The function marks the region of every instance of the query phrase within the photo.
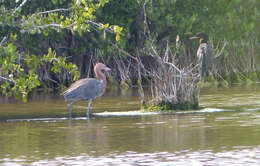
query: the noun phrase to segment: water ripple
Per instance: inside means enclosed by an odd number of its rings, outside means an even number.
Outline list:
[[[130,166],[134,165],[139,166],[173,166],[206,166],[220,166],[224,165],[235,166],[245,166],[243,165],[252,166],[258,166],[260,163],[260,147],[249,149],[251,148],[245,147],[237,147],[231,151],[225,151],[214,153],[213,151],[209,150],[192,151],[188,150],[179,152],[171,153],[167,152],[145,153],[139,153],[132,151],[128,151],[124,153],[115,152],[110,154],[106,156],[93,157],[86,154],[82,154],[74,157],[66,156],[57,157],[52,160],[41,160],[30,163],[24,159],[13,159],[7,158],[0,160],[0,164],[6,165],[10,165],[14,164],[19,165],[29,164],[33,166],[48,165],[56,166],[57,165],[72,165],[105,166],[113,166],[115,165]]]

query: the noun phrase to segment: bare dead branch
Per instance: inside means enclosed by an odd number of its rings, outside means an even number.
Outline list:
[[[217,58],[223,54],[224,50],[228,43],[225,39],[224,42],[224,43],[221,49],[220,49],[221,50],[217,52],[214,58]],[[215,50],[219,50],[217,46],[217,49]]]

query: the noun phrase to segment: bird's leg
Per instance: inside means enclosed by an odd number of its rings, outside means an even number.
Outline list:
[[[89,116],[90,112],[90,107],[92,100],[93,99],[89,99],[88,102],[88,109],[86,113],[87,118],[91,117]]]
[[[68,105],[69,118],[71,119],[72,118],[71,115],[71,110],[70,109],[71,105],[75,103],[75,101],[74,101],[69,104]]]

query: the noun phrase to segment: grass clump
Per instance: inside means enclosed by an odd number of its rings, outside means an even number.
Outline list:
[[[198,103],[193,104],[187,103],[189,102],[179,103],[173,103],[165,101],[161,101],[159,102],[155,102],[147,104],[145,103],[142,104],[141,108],[143,111],[160,112],[169,112],[174,111],[172,112],[179,110],[196,110],[200,109],[200,108]]]

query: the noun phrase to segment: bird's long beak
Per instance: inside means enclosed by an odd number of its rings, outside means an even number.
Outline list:
[[[199,37],[195,36],[188,38],[191,40],[195,39],[199,39]]]
[[[105,67],[104,70],[107,71],[111,71],[111,69],[107,67]]]

